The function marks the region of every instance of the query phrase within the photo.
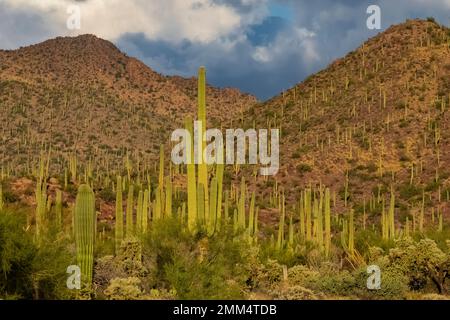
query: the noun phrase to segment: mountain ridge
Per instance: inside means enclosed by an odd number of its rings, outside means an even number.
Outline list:
[[[281,128],[280,149],[280,172],[275,178],[284,189],[289,191],[289,200],[294,201],[301,190],[311,185],[324,185],[330,187],[335,193],[338,211],[343,212],[350,210],[345,204],[351,202],[356,209],[362,210],[363,204],[379,193],[389,193],[393,187],[403,215],[422,201],[422,192],[429,198],[429,205],[441,209],[450,210],[438,200],[447,197],[450,186],[450,155],[447,151],[450,147],[450,119],[448,111],[450,102],[450,30],[431,20],[421,20],[415,19],[392,27],[370,39],[356,49],[290,89],[264,103],[257,104],[246,113],[245,117],[256,122],[256,126],[262,127],[269,126]],[[255,188],[264,190],[263,196],[269,197],[271,187],[262,179],[258,179]],[[346,193],[349,198],[345,201]]]
[[[170,137],[170,131],[183,125],[184,116],[195,114],[197,107],[196,80],[177,77],[165,76],[154,71],[137,59],[126,55],[110,42],[91,35],[82,35],[75,37],[60,37],[15,50],[0,51],[0,99],[3,111],[0,120],[11,125],[10,130],[3,129],[5,142],[0,151],[4,156],[4,163],[16,158],[12,150],[19,148],[23,154],[33,153],[37,155],[38,141],[48,146],[52,145],[54,151],[64,154],[77,151],[85,160],[94,154],[87,149],[94,150],[100,146],[106,151],[123,153],[127,150],[136,150],[149,159],[156,159],[159,153],[159,144],[167,142]],[[227,122],[234,114],[238,115],[257,101],[255,97],[230,88],[223,89],[207,86],[208,96],[208,106],[211,123]],[[75,130],[75,123],[82,124],[83,130]],[[24,143],[28,139],[34,146]]]

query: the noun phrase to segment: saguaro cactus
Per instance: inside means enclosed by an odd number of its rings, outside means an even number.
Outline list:
[[[355,229],[354,226],[354,210],[352,209],[351,208],[350,213],[348,228],[348,234],[349,238],[348,245],[348,250],[350,255],[353,256],[355,251],[354,238]]]
[[[192,121],[190,118],[186,118],[185,123],[186,130],[188,130],[190,134],[190,150],[188,149],[190,153],[188,156],[187,170],[188,192],[187,196],[188,210],[188,228],[190,232],[194,232],[196,228],[197,220],[197,189],[196,182],[195,167],[193,155],[193,147],[192,138],[193,134]]]
[[[2,184],[0,182],[0,210],[2,210],[4,205],[3,196]]]
[[[61,190],[57,190],[56,193],[55,207],[56,223],[58,228],[61,228],[62,224],[62,192]]]
[[[392,186],[391,189],[391,193],[389,211],[389,216],[388,214],[389,219],[388,223],[389,237],[390,239],[394,239],[395,237],[395,196]]]
[[[208,171],[206,162],[203,161],[203,152],[205,145],[203,139],[203,133],[206,129],[207,124],[206,121],[206,71],[205,67],[200,67],[198,73],[198,121],[200,121],[202,129],[201,131],[197,133],[201,138],[198,141],[198,152],[199,150],[198,159],[198,184],[203,186],[204,190],[205,212],[205,216],[208,217],[209,215],[209,204],[208,181]]]
[[[93,192],[88,185],[81,185],[78,190],[74,211],[75,234],[77,258],[77,262],[82,274],[82,280],[89,288],[92,282],[93,264],[94,242],[95,238],[96,226],[95,201],[95,197]]]
[[[143,233],[147,232],[148,220],[148,216],[149,212],[148,208],[149,208],[149,189],[145,190],[143,198],[142,213],[142,231]]]
[[[144,194],[142,190],[139,190],[138,197],[136,213],[136,232],[139,236],[142,232],[142,227],[143,207],[143,198]]]
[[[277,250],[281,250],[282,249],[284,244],[284,240],[285,236],[284,237],[285,218],[285,201],[284,194],[282,195],[281,206],[281,214],[278,231],[277,245],[276,246]]]
[[[246,188],[245,179],[246,178],[242,177],[241,184],[240,192],[240,196],[238,206],[238,223],[239,229],[245,230],[246,226],[245,208],[246,198]]]
[[[41,237],[41,236],[44,230],[44,226],[47,204],[46,206],[47,201],[46,188],[46,183],[38,183],[36,187],[36,240],[39,244]]]
[[[116,254],[117,254],[124,236],[123,223],[124,225],[123,216],[123,205],[122,182],[122,177],[118,175],[117,179],[116,192],[116,203],[115,214],[116,218],[115,225],[115,246]]]
[[[209,216],[209,220],[207,221],[208,235],[211,236],[213,235],[216,229],[216,224],[218,219],[217,216],[217,179],[218,178],[214,177],[211,182],[210,193],[210,203]]]
[[[330,196],[330,190],[327,188],[325,191],[325,253],[326,257],[329,257],[330,250],[331,244],[331,217]]]
[[[166,217],[170,217],[172,214],[172,182],[170,176],[168,176],[167,178],[166,176],[166,181],[165,185],[166,189],[165,200],[165,204],[164,208],[165,210],[164,214]]]
[[[134,235],[134,224],[133,219],[134,199],[134,186],[129,184],[126,213],[126,237],[130,237]]]

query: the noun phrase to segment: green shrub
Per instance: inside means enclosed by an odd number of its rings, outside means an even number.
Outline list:
[[[37,249],[32,242],[32,237],[22,229],[26,221],[24,215],[3,210],[0,213],[0,297],[5,299],[9,297],[20,298],[32,298],[32,282],[33,262],[37,252]]]
[[[388,266],[380,266],[381,272],[381,282],[380,289],[368,289],[367,286],[368,273],[366,268],[361,268],[355,272],[355,286],[353,292],[358,296],[364,299],[385,299],[389,300],[396,299],[404,299],[408,291],[408,278],[400,271]]]
[[[296,169],[299,174],[301,174],[305,173],[310,172],[312,171],[312,167],[310,165],[302,163],[302,164],[297,165]]]
[[[266,290],[272,290],[278,286],[282,280],[283,276],[283,269],[282,265],[275,260],[269,259],[266,263],[255,266],[255,272],[253,280],[256,288]]]
[[[113,300],[136,300],[141,298],[143,293],[140,288],[141,280],[135,277],[131,277],[129,278],[116,278],[111,280],[110,284],[106,290],[105,289],[105,294],[108,299]]]
[[[230,229],[225,227],[211,238],[207,238],[200,234],[193,236],[180,224],[179,220],[169,218],[155,222],[145,240],[145,250],[148,255],[154,255],[157,272],[155,276],[159,288],[177,291],[177,298],[184,299],[242,299],[250,276],[249,272],[251,264],[249,260],[253,255],[249,254],[250,249],[244,239],[237,241]]]
[[[435,241],[430,239],[423,239],[418,242],[414,242],[411,238],[406,238],[398,242],[397,246],[389,251],[389,267],[402,274],[408,278],[408,283],[411,289],[417,290],[424,289],[428,283],[432,282],[439,293],[447,291],[446,279],[450,270],[450,259],[449,254],[444,253],[437,245]]]
[[[294,285],[296,286],[290,286],[282,288],[279,290],[275,290],[271,292],[272,296],[277,300],[318,300],[324,295],[314,293],[312,290],[303,287],[298,285]]]

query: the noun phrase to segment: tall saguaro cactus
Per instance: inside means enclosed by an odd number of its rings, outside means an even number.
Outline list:
[[[187,164],[187,174],[188,188],[187,192],[188,212],[188,228],[190,232],[194,232],[196,227],[197,221],[197,194],[196,177],[195,170],[193,146],[193,142],[192,138],[193,136],[192,119],[188,117],[185,121],[185,127],[190,134],[189,136],[191,148],[187,150],[189,152]]]
[[[134,206],[134,186],[131,184],[129,185],[127,202],[126,213],[126,237],[132,237],[134,234],[133,210]]]
[[[115,246],[116,254],[117,254],[124,236],[124,232],[123,227],[124,223],[123,214],[123,203],[122,182],[122,178],[121,176],[117,176],[116,193],[116,198],[115,219],[116,219],[115,224]]]
[[[148,211],[149,205],[149,200],[150,194],[148,189],[146,190],[145,190],[143,198],[142,211],[142,231],[143,233],[147,232],[148,222],[148,217],[149,209]]]
[[[326,257],[329,257],[331,244],[331,216],[330,195],[330,190],[327,188],[325,191],[325,243],[325,253]]]
[[[2,210],[4,205],[3,196],[3,194],[2,185],[0,181],[0,210]]]
[[[61,190],[57,190],[56,193],[55,207],[56,223],[59,230],[62,226],[62,192]]]
[[[96,226],[95,201],[95,197],[93,192],[88,185],[83,184],[79,187],[74,210],[75,236],[76,243],[77,261],[79,267],[80,267],[82,275],[82,280],[89,288],[92,282],[93,265],[94,245]]]
[[[205,208],[205,216],[208,217],[209,215],[209,207],[208,184],[208,173],[207,164],[203,160],[203,152],[205,148],[203,137],[203,133],[206,129],[207,124],[206,121],[206,71],[205,67],[200,67],[198,73],[198,120],[201,124],[201,131],[197,133],[199,135],[198,144],[198,176],[198,184],[203,186],[204,190]]]
[[[36,240],[39,244],[44,230],[44,226],[46,213],[47,201],[46,186],[47,188],[45,181],[44,183],[38,182],[36,186]]]

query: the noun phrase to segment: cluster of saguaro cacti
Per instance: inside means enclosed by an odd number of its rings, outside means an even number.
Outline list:
[[[177,185],[170,169],[167,175],[164,169],[164,147],[160,149],[158,185],[151,186],[147,160],[121,149],[119,156],[124,157],[124,165],[126,172],[122,178],[123,167],[110,169],[108,161],[103,163],[94,158],[89,158],[86,166],[78,165],[76,154],[70,154],[64,172],[64,184],[66,189],[70,181],[76,184],[84,180],[91,185],[100,184],[106,188],[112,187],[116,194],[115,244],[117,250],[124,238],[138,235],[147,231],[151,211],[151,219],[155,220],[170,216],[176,211],[191,232],[204,231],[211,237],[230,216],[230,207],[236,208],[232,214],[234,229],[243,232],[252,244],[258,240],[258,211],[254,191],[249,191],[244,178],[224,192],[223,187],[224,163],[208,167],[204,160],[205,142],[199,138],[196,149],[192,139],[186,173],[183,167],[176,166],[174,172],[187,175],[187,202],[176,208],[178,197]],[[269,198],[270,204],[280,210],[280,222],[275,246],[280,250],[295,248],[297,243],[313,242],[326,256],[330,256],[332,231],[331,218],[331,191],[322,187],[315,191],[310,187],[302,192],[298,204],[292,211],[287,207],[284,193],[276,181]],[[375,143],[376,135],[367,131],[375,126],[364,121],[359,124],[337,125],[334,140],[332,134],[327,136],[329,149],[344,142],[349,150],[349,158],[358,157],[359,148],[354,143],[356,137],[362,137],[362,145],[367,144],[368,153],[378,165],[379,177],[384,177],[389,170],[384,151],[385,147],[382,137],[379,148]],[[329,88],[319,88],[316,83],[309,91],[301,92],[295,88],[290,92],[293,96],[293,102],[300,105],[302,120],[308,121],[317,110],[324,112],[323,107],[315,108],[322,95],[322,102],[331,102],[336,90],[349,89],[354,80],[350,74],[345,74],[342,84],[331,81]],[[39,240],[45,227],[45,218],[51,205],[46,190],[46,182],[48,177],[51,148],[44,148],[37,165],[31,163],[37,181],[36,194],[36,236]],[[352,206],[356,200],[350,197],[349,170],[346,170],[343,201],[347,214],[341,221],[342,228],[341,239],[344,250],[351,256],[356,256],[355,239],[357,221]],[[395,231],[395,194],[392,188],[388,206],[379,186],[377,200],[373,193],[369,203],[371,212],[381,207],[381,237],[387,241],[401,234]],[[192,118],[186,118],[185,125],[192,138],[196,134],[202,137],[207,127],[206,96],[206,71],[202,66],[198,74],[198,119],[201,131],[195,133]],[[79,229],[85,211],[90,205],[81,205],[81,198],[92,198],[92,191],[88,192],[88,186],[81,186],[75,209],[74,223],[77,242],[83,243],[80,253],[91,252],[90,239],[84,228]],[[431,141],[431,147],[435,149],[436,158],[439,167],[441,135],[441,125],[430,116],[423,144],[427,147],[427,136]],[[302,133],[302,121],[300,121],[301,147],[312,143],[323,152],[327,141],[315,133]],[[281,127],[289,107],[287,94],[283,94],[284,104],[280,112],[267,119],[267,128]],[[369,100],[367,90],[363,105],[371,106],[379,104],[380,109],[388,109],[391,102],[384,87],[380,87],[379,99]],[[416,224],[420,232],[424,232],[425,210],[425,197],[424,193],[418,218],[413,214],[412,231],[416,232]],[[417,181],[423,165],[422,160],[410,166],[410,185]],[[62,216],[62,192],[57,191],[55,203],[56,220],[61,226]],[[437,207],[438,230],[442,231],[444,223],[442,211]],[[362,111],[355,102],[350,111],[353,118],[358,118]],[[387,132],[395,120],[392,114],[388,114],[384,124]],[[365,231],[368,218],[366,214],[366,204],[365,199],[362,226]],[[443,97],[439,100],[441,113],[448,107]],[[84,268],[92,267],[92,261],[83,257]],[[245,169],[236,164],[234,170],[236,176]],[[404,226],[406,235],[410,235],[410,220]],[[3,205],[1,185],[0,186],[0,210]],[[7,168],[4,174],[2,166],[1,178],[10,174]],[[436,168],[435,180],[439,183],[439,172]],[[123,196],[124,191],[127,196],[125,212]],[[106,172],[98,172],[98,167],[106,168]],[[294,223],[299,218],[298,232]],[[154,166],[155,176],[157,171],[157,162]],[[434,223],[434,210],[430,215]],[[110,178],[117,176],[117,183]],[[223,149],[217,153],[223,157]],[[198,159],[198,165],[194,164],[194,158]],[[92,213],[95,224],[95,209]],[[336,204],[336,193],[332,197]]]
[[[74,210],[74,225],[77,259],[77,263],[81,270],[82,282],[89,287],[92,282],[94,251],[94,242],[96,235],[96,222],[95,199],[94,193],[88,185],[81,185],[78,190]]]
[[[330,190],[321,188],[317,191],[307,188],[301,192],[300,199],[297,206],[297,212],[299,219],[298,233],[294,232],[293,216],[289,216],[288,235],[287,240],[285,234],[286,208],[284,191],[280,194],[278,206],[280,213],[280,217],[276,247],[277,251],[286,248],[290,250],[294,248],[297,241],[300,243],[311,242],[318,246],[323,253],[328,257],[331,250],[331,197]]]
[[[200,67],[198,74],[198,122],[200,125],[198,132],[194,133],[193,124],[191,118],[186,118],[185,122],[185,126],[190,135],[190,155],[186,155],[188,159],[187,164],[187,219],[188,227],[191,232],[196,232],[198,228],[205,228],[208,235],[212,236],[220,225],[222,214],[223,182],[224,167],[223,160],[223,145],[221,150],[217,150],[217,162],[215,168],[215,175],[210,181],[208,173],[208,165],[203,157],[205,146],[203,138],[198,139],[198,147],[194,151],[193,135],[196,134],[200,137],[202,137],[207,125],[206,116],[206,71],[204,67]],[[197,159],[198,164],[197,169],[193,159]]]
[[[327,256],[329,255],[331,246],[331,197],[330,190],[321,188],[317,191],[313,191],[310,187],[302,192],[298,204],[298,211],[300,223],[299,232],[300,240],[305,241],[311,241],[317,244]]]
[[[122,176],[118,175],[115,187],[116,195],[115,217],[116,221],[115,228],[115,242],[116,254],[118,251],[124,238],[129,238],[138,237],[147,231],[151,201],[150,196],[151,194],[150,187],[147,188],[141,184],[137,183],[136,185],[139,189],[137,201],[136,202],[134,197],[135,189],[135,185],[129,181],[128,186],[128,192],[126,201],[125,220],[125,229],[124,226],[123,193],[123,191],[126,187],[127,177],[122,178]],[[152,217],[156,219],[160,217],[155,214],[161,215],[161,196],[158,188],[155,192],[156,198],[153,203],[155,215]]]
[[[389,209],[387,213],[385,211],[384,199],[383,197],[383,202],[381,219],[382,235],[383,239],[387,240],[390,239],[394,239],[395,237],[395,195],[393,190],[391,187],[391,191]]]

